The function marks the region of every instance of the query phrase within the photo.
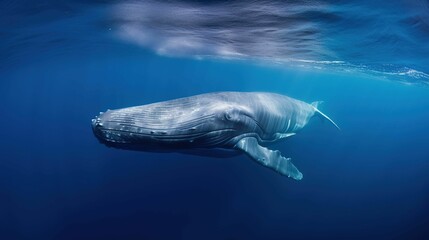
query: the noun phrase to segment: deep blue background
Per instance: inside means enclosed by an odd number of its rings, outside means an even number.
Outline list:
[[[0,93],[2,105],[0,146],[2,153],[0,164],[0,235],[2,239],[119,239],[286,239],[325,239],[332,238],[355,239],[398,239],[423,238],[428,236],[429,216],[429,152],[427,146],[429,139],[429,91],[426,87],[405,85],[377,79],[362,75],[339,75],[254,65],[244,62],[202,61],[161,57],[131,48],[118,53],[72,56],[54,61],[38,62],[4,74]],[[291,158],[304,174],[304,179],[298,182],[281,176],[255,163],[245,156],[223,159],[172,154],[156,154],[109,149],[98,143],[91,133],[90,119],[100,111],[220,90],[269,91],[285,94],[306,101],[325,100],[321,108],[341,126],[341,132],[316,118],[300,133],[275,147]]]
[[[299,68],[260,61],[203,59],[196,60],[189,56],[173,57],[159,56],[150,44],[141,48],[117,38],[114,32],[122,22],[110,16],[110,6],[123,1],[106,0],[82,1],[24,1],[4,0],[0,5],[0,239],[298,239],[429,239],[429,89],[427,85],[428,1],[352,1],[341,4],[337,1],[326,1],[319,12],[313,12],[311,6],[320,4],[292,1],[285,7],[302,11],[297,16],[304,26],[318,27],[301,36],[320,44],[295,51],[310,52],[325,47],[330,54],[317,60],[340,60],[354,65],[340,65],[331,70],[326,65]],[[91,119],[101,111],[143,104],[208,92],[229,91],[267,91],[280,93],[308,102],[324,100],[321,110],[333,119],[343,130],[339,131],[316,117],[299,134],[271,147],[291,158],[304,175],[303,181],[293,181],[261,166],[244,156],[224,159],[173,154],[157,154],[110,149],[99,143],[91,132]],[[247,22],[237,22],[238,26],[251,31]],[[280,17],[279,29],[290,20]],[[208,4],[204,1],[184,1],[190,3]],[[239,7],[249,1],[234,1]],[[270,46],[270,42],[263,42],[260,46]],[[273,0],[275,7],[283,4]],[[209,1],[215,5],[223,1]],[[252,50],[245,45],[241,49]]]

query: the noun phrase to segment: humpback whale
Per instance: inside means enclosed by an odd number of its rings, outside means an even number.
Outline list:
[[[318,109],[319,102],[308,103],[279,94],[263,92],[217,92],[203,94],[166,101],[102,112],[92,122],[93,132],[100,142],[110,147],[142,151],[165,152],[179,152],[191,154],[199,154],[204,153],[219,156],[225,156],[244,153],[260,164],[288,177],[298,180],[302,179],[303,175],[295,166],[289,158],[282,156],[278,150],[271,150],[266,146],[271,143],[294,135],[306,125],[313,116],[319,116],[339,128],[330,118]]]

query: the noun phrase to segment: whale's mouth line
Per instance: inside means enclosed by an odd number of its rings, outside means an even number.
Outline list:
[[[105,128],[104,129],[100,129],[101,133],[102,131],[105,137],[108,134],[112,134],[112,135],[121,137],[120,134],[124,134],[129,135],[127,136],[131,138],[134,137],[148,137],[155,140],[172,140],[183,141],[195,139],[206,136],[213,133],[232,132],[238,131],[237,130],[233,128],[229,128],[219,129],[211,131],[206,131],[190,134],[180,134],[168,135],[167,133],[163,134],[158,134],[160,133],[154,134],[141,133],[130,131],[121,130],[117,129]],[[127,143],[127,141],[118,141],[112,138],[106,137],[103,139],[108,142],[120,142]]]

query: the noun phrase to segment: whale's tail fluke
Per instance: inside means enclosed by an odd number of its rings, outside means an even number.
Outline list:
[[[316,113],[318,113],[322,118],[327,120],[339,130],[341,130],[337,124],[331,119],[326,115],[318,109],[318,105],[319,106],[324,102],[322,101],[317,101],[310,104],[314,107]]]

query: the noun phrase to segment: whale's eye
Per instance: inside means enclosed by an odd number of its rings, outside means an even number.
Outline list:
[[[225,119],[230,120],[232,119],[232,117],[230,113],[226,112],[225,115]]]
[[[240,111],[239,111],[235,109],[233,109],[226,111],[224,114],[224,118],[229,121],[238,122],[240,121]]]

